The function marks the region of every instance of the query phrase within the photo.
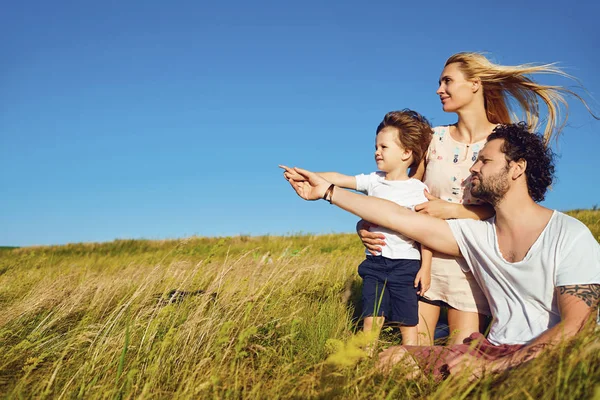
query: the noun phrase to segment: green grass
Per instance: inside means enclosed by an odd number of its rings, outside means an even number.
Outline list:
[[[363,358],[346,366],[326,362],[331,353],[343,358],[356,331],[355,311],[359,297],[360,280],[355,270],[364,256],[361,244],[355,235],[294,236],[284,237],[193,238],[168,241],[122,240],[107,243],[9,249],[0,252],[0,393],[9,398],[273,398],[536,398],[600,398],[600,331],[591,332],[507,374],[487,377],[473,385],[460,378],[438,383],[426,377],[415,380],[404,379],[401,366],[388,377],[376,373],[373,359]],[[596,238],[600,238],[600,211],[581,210],[571,213],[589,226]],[[399,341],[396,333],[385,333],[382,345]]]
[[[13,250],[14,249],[19,248],[15,246],[0,246],[0,252],[5,251]]]

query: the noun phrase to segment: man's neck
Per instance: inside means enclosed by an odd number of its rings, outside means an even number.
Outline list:
[[[530,227],[537,224],[533,221],[539,221],[543,223],[553,211],[538,204],[528,195],[519,196],[515,195],[511,196],[506,195],[495,207],[496,215],[496,225],[499,230],[512,232],[514,234],[518,235],[518,232],[522,230],[522,227]]]
[[[495,232],[499,250],[502,256],[507,262],[514,263],[524,260],[534,244],[537,242],[552,217],[553,211],[541,206],[533,201],[526,190],[513,190],[510,196],[508,194],[495,206],[496,214]]]

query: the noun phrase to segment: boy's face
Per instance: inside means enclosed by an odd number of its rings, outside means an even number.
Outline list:
[[[377,134],[376,139],[375,159],[378,169],[384,172],[390,172],[399,168],[404,168],[407,161],[410,157],[411,153],[403,148],[398,139],[399,132],[397,128],[391,127],[385,127]]]

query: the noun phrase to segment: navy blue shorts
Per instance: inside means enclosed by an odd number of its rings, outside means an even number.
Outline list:
[[[414,281],[421,264],[420,260],[396,259],[391,259],[380,256],[369,256],[358,266],[358,272],[363,280],[362,292],[363,316],[384,316],[388,322],[393,322],[408,326],[416,326],[418,322],[418,298],[417,294],[418,288],[414,288]]]

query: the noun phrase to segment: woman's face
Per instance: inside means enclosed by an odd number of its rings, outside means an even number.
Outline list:
[[[460,69],[458,63],[451,63],[444,68],[440,77],[437,93],[442,103],[444,112],[455,112],[459,110],[472,102],[475,96],[477,82],[466,80],[464,74]]]

